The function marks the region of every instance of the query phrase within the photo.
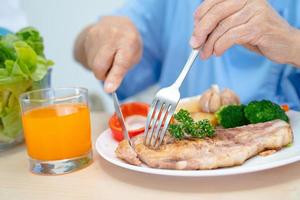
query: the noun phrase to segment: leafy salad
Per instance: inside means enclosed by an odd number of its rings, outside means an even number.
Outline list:
[[[42,80],[47,73],[49,68],[54,63],[50,60],[47,60],[44,55],[44,50],[43,39],[38,31],[31,27],[27,27],[14,34],[8,34],[0,37],[0,142],[12,142],[21,132],[22,127],[21,124],[20,109],[18,99],[20,94],[31,89],[34,82]]]

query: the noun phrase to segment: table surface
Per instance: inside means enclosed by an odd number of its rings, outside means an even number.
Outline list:
[[[291,199],[300,200],[300,162],[277,168],[260,172],[233,176],[197,178],[170,177],[146,174],[135,172],[120,168],[109,163],[103,159],[94,151],[94,162],[86,168],[76,172],[64,175],[56,176],[41,176],[35,175],[29,172],[25,145],[21,145],[5,152],[0,153],[0,199],[3,200],[34,200],[47,199],[64,200],[91,199],[95,200],[116,199],[142,200],[173,199],[207,199],[212,200],[255,199],[274,200],[278,199],[283,200]],[[107,128],[108,113],[92,113],[92,123],[93,143],[101,132]]]

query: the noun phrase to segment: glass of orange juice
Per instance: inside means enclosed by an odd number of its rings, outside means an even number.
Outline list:
[[[86,166],[92,161],[91,140],[90,115],[88,104],[88,93],[87,89],[81,88],[63,88],[35,90],[25,93],[20,96],[20,101],[22,113],[22,121],[24,134],[27,147],[27,152],[29,156],[30,169],[33,173],[50,175],[63,174],[77,170]]]

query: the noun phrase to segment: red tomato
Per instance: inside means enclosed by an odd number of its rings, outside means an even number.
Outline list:
[[[126,120],[126,117],[134,115],[139,115],[147,117],[147,116],[149,109],[149,105],[144,103],[136,102],[132,102],[130,103],[126,103],[120,106],[124,117]],[[119,121],[117,116],[115,112],[114,115],[110,118],[109,122],[109,126],[111,130],[113,138],[117,140],[118,141],[122,141],[124,137],[123,135],[122,128]],[[128,130],[130,138],[131,137],[133,137],[144,132],[145,127],[134,130]]]
[[[281,108],[286,112],[289,111],[289,105],[285,104],[284,104],[282,106],[281,104]]]

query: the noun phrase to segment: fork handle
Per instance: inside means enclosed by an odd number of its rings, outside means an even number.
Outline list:
[[[187,74],[191,68],[193,64],[199,53],[199,52],[198,48],[196,51],[194,48],[190,54],[188,59],[185,65],[177,79],[172,86],[177,88],[178,89],[179,89]]]

